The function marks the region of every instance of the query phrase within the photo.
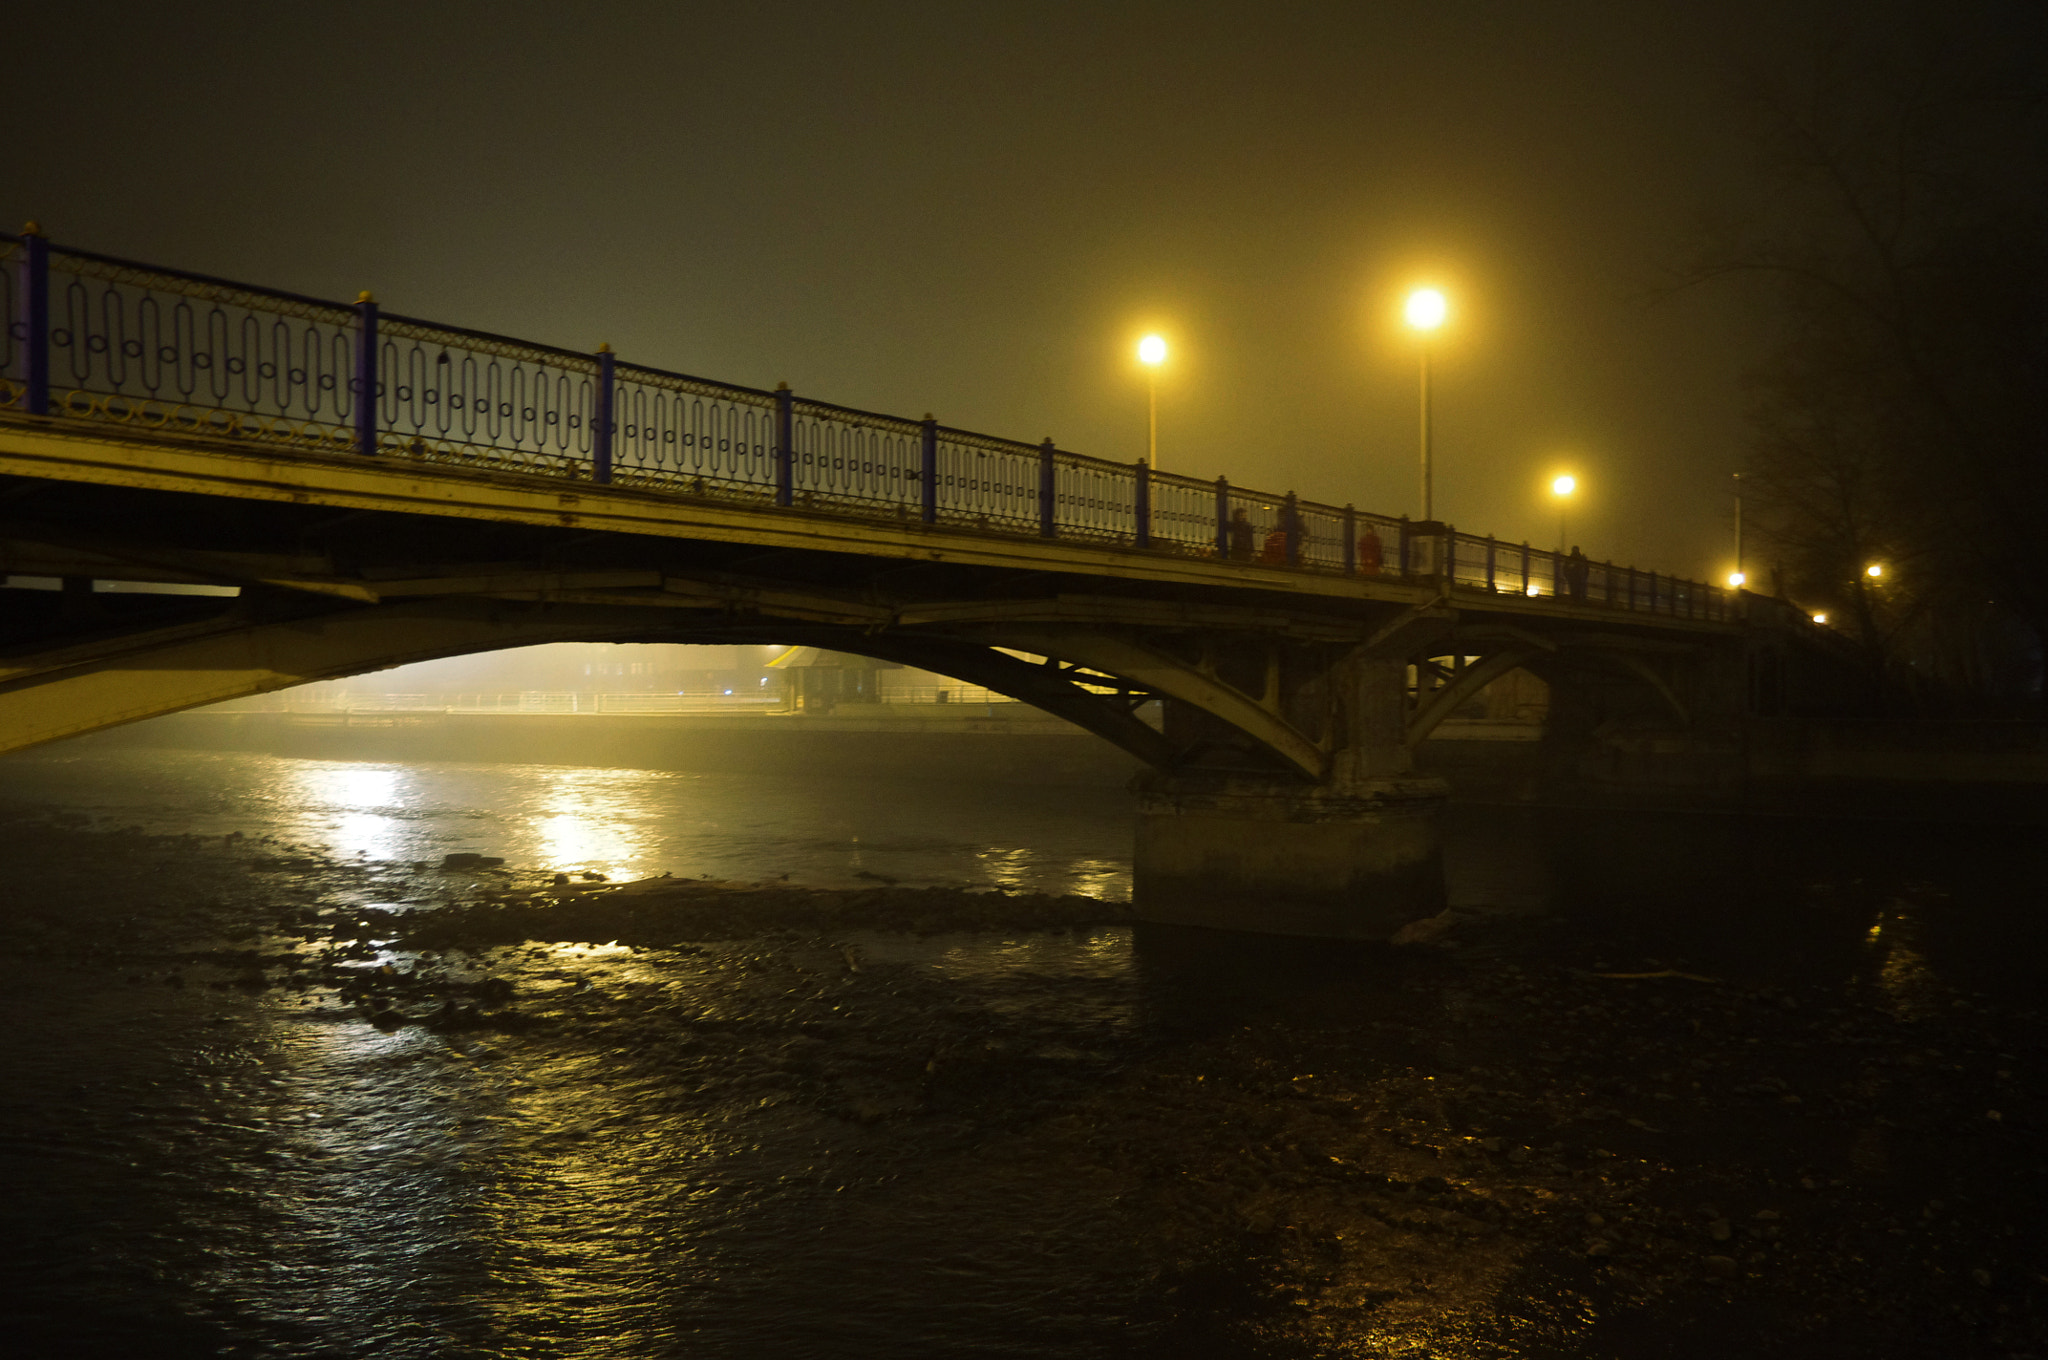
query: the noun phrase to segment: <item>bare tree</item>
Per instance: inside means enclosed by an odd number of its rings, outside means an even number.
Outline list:
[[[2048,646],[2048,120],[2048,16],[2039,6],[1984,5],[1864,12],[1796,73],[1752,77],[1750,87],[1774,194],[1743,238],[1709,257],[1697,275],[1767,280],[1782,324],[1780,343],[1751,373],[1750,410],[1755,436],[1745,477],[1760,535],[1779,563],[1789,592],[1848,625],[1880,663],[1925,691],[1986,696],[2024,684],[2046,697],[2040,661]]]

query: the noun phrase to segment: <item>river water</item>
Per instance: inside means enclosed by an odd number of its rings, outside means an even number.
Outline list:
[[[1118,925],[1129,884],[1129,800],[1122,790],[515,765],[358,762],[80,744],[0,760],[8,1081],[0,1094],[1,1240],[13,1353],[41,1356],[542,1357],[2027,1354],[2040,1338],[2041,1064],[2042,853],[2029,831],[1459,808],[1450,819],[1454,931],[1435,946],[1396,952]],[[699,878],[857,890],[881,883],[1105,898],[1103,923],[1049,931],[785,932],[665,947],[548,937],[434,952],[396,945],[406,919],[491,890],[497,879],[439,868],[462,852],[502,857],[509,873]],[[337,978],[381,967],[462,988],[499,978],[521,1022],[459,1029],[375,1022]]]

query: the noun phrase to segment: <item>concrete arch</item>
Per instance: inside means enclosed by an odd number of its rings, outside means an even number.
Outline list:
[[[1494,680],[1549,654],[1548,648],[1510,645],[1481,658],[1477,665],[1465,667],[1451,680],[1419,703],[1407,726],[1406,739],[1411,747],[1427,739],[1437,726]]]
[[[1039,638],[963,639],[775,616],[584,603],[515,602],[472,597],[442,597],[298,611],[264,619],[239,608],[207,621],[83,641],[0,671],[0,751],[14,750],[222,701],[424,661],[551,642],[770,642],[812,645],[917,666],[990,689],[1060,716],[1160,770],[1174,766],[1178,754],[1161,733],[1136,715],[1138,705],[1161,694],[1143,678],[1096,668],[1071,645],[1057,661],[1034,665],[998,648],[1038,651]],[[1214,699],[1234,713],[1248,701],[1208,695],[1192,672],[1173,689]]]

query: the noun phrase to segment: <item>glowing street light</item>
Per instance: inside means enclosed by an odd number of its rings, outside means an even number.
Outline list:
[[[1425,288],[1412,293],[1406,303],[1405,315],[1410,326],[1421,331],[1430,331],[1439,328],[1447,316],[1447,302],[1445,296],[1437,289]]]
[[[1740,588],[1746,583],[1746,574],[1740,571],[1730,572],[1727,578],[1727,583],[1730,588]]]
[[[1812,622],[1817,625],[1826,626],[1828,619],[1828,615],[1824,612],[1818,612],[1811,615]]]
[[[1430,393],[1428,337],[1443,324],[1447,316],[1448,306],[1444,294],[1433,288],[1422,288],[1411,293],[1406,302],[1405,315],[1408,325],[1418,333],[1420,362],[1420,439],[1421,517],[1423,521],[1433,521],[1433,503],[1431,437],[1431,398]]]
[[[1161,335],[1146,335],[1139,343],[1136,356],[1148,369],[1148,464],[1155,472],[1158,468],[1157,445],[1157,415],[1156,382],[1158,370],[1167,357],[1168,347]]]
[[[1567,530],[1567,512],[1571,497],[1575,494],[1577,487],[1576,478],[1568,473],[1556,477],[1551,484],[1552,494],[1558,499],[1559,515],[1559,525],[1557,551],[1562,554],[1566,549],[1568,537]]]
[[[1878,563],[1872,563],[1866,567],[1865,572],[1866,576],[1873,579],[1880,578],[1884,575],[1885,570],[1882,564]]]

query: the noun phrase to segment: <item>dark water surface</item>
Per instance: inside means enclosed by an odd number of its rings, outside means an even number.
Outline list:
[[[762,934],[665,948],[552,939],[423,955],[389,946],[408,915],[471,897],[496,880],[439,871],[446,853],[503,855],[509,870],[779,880],[842,889],[893,881],[1120,898],[1129,893],[1129,801],[1122,791],[524,766],[363,763],[76,746],[0,760],[0,833],[4,833],[0,1252],[10,1352],[28,1355],[486,1357],[2037,1355],[2044,1259],[2040,1021],[2046,856],[2032,831],[1458,809],[1450,838],[1455,927],[1437,946],[1399,951],[1105,926],[1063,932]],[[375,1023],[338,978],[381,967],[459,987],[505,986],[519,1022],[465,1030]]]

